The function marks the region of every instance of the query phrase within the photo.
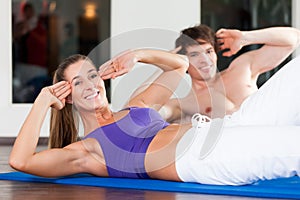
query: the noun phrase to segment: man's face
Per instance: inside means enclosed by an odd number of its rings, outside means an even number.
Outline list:
[[[206,44],[188,46],[186,49],[186,55],[188,56],[190,64],[188,71],[193,80],[194,79],[195,79],[207,81],[215,77],[216,73],[217,65],[217,55],[212,45],[208,43],[204,43]]]

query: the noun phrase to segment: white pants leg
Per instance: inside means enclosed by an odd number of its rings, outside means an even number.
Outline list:
[[[176,150],[176,167],[177,173],[181,180],[185,182],[196,182],[206,184],[229,185],[237,185],[250,184],[259,180],[271,179],[287,177],[291,177],[296,175],[300,176],[300,148],[299,144],[300,138],[300,126],[248,126],[226,127],[223,130],[222,136],[211,153],[203,159],[199,158],[201,148],[204,142],[204,139],[208,133],[209,126],[202,128],[191,128],[183,137],[178,144]]]
[[[300,56],[299,56],[289,62],[272,77],[254,94],[247,98],[238,111],[229,116],[231,122],[235,125],[300,125]]]

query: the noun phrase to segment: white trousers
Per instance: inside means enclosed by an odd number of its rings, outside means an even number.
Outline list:
[[[179,177],[186,182],[196,182],[205,184],[232,185],[240,185],[252,183],[259,180],[270,179],[282,177],[290,177],[296,175],[300,175],[300,76],[300,57],[297,57],[288,63],[260,88],[259,91],[247,98],[238,111],[229,116],[225,117],[222,129],[222,133],[211,152],[205,157],[201,159],[200,152],[212,123],[207,124],[207,126],[202,128],[191,128],[183,137],[178,144],[176,150],[176,169]]]
[[[259,180],[272,179],[283,177],[291,177],[296,175],[300,176],[300,126],[241,126],[237,127],[224,127],[221,137],[211,152],[203,159],[200,158],[200,151],[209,128],[202,128],[198,129],[192,128],[185,134],[178,144],[176,150],[176,159],[175,163],[178,176],[183,182],[195,182],[205,184],[228,185],[241,185],[254,183]]]

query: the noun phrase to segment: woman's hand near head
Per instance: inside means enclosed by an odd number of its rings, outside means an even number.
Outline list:
[[[99,73],[100,77],[104,80],[117,77],[127,73],[132,69],[137,62],[155,65],[162,69],[164,71],[170,71],[181,68],[186,71],[188,66],[188,60],[186,56],[180,55],[175,56],[175,51],[181,50],[181,46],[175,49],[173,53],[168,52],[160,50],[144,49],[140,49],[128,50],[122,53],[108,61],[102,65],[101,65],[99,69]]]
[[[64,81],[60,81],[60,82],[54,84],[50,86],[43,88],[40,93],[36,101],[42,99],[42,101],[46,101],[44,102],[49,104],[48,105],[58,110],[60,110],[65,106],[66,98],[70,95],[71,91],[71,86],[68,82]]]
[[[134,66],[138,61],[138,55],[137,51],[133,50],[128,50],[118,55],[105,63],[99,67],[99,71],[100,77],[104,80],[113,78],[111,79],[113,79],[124,74],[128,73]]]
[[[57,166],[57,155],[49,154],[41,153],[43,154],[36,154],[36,149],[38,142],[42,125],[44,121],[50,106],[54,107],[56,109],[61,109],[64,107],[67,96],[71,93],[71,88],[69,83],[65,81],[62,81],[47,87],[43,88],[36,99],[28,115],[21,128],[17,137],[10,156],[10,165],[15,169],[29,173],[36,173],[41,170],[41,168],[44,164],[42,163],[47,163],[47,170],[42,171],[46,174],[48,169],[50,171],[53,166]],[[54,160],[50,157],[55,158]],[[49,162],[51,159],[51,163]]]

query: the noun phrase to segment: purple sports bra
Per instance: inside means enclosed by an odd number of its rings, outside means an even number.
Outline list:
[[[153,109],[149,108],[130,107],[125,109],[130,109],[129,113],[118,121],[98,128],[83,138],[95,138],[99,143],[103,152],[109,176],[114,177],[141,178],[149,178],[145,170],[144,161],[146,152],[149,145],[152,140],[157,133],[170,124],[161,118],[158,112]]]

